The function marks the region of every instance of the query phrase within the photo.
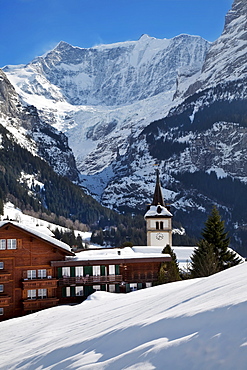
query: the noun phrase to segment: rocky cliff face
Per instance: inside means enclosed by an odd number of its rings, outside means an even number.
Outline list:
[[[207,54],[202,68],[202,72],[198,77],[197,81],[192,83],[185,95],[191,95],[199,89],[203,89],[214,86],[223,82],[232,81],[239,79],[243,84],[247,77],[247,69],[246,65],[247,55],[247,4],[245,0],[235,0],[230,11],[226,14],[224,30],[222,34],[211,46]]]
[[[50,164],[56,172],[73,180],[78,179],[78,173],[75,165],[75,161],[71,150],[68,146],[68,141],[67,137],[45,122],[42,122],[35,107],[30,105],[24,104],[16,92],[14,88],[3,71],[0,69],[0,124],[4,126],[13,136],[14,140],[20,145],[28,149],[33,154],[39,156]]]

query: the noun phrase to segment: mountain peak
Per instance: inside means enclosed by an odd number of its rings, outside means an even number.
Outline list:
[[[225,18],[225,24],[224,29],[220,37],[216,41],[212,43],[206,56],[206,58],[202,68],[202,73],[199,79],[193,82],[186,91],[185,96],[191,95],[203,87],[203,89],[210,87],[223,82],[247,78],[246,62],[247,54],[247,19],[246,15],[247,11],[247,4],[246,0],[234,0],[232,7],[228,12]]]
[[[142,40],[146,40],[154,38],[152,37],[151,37],[147,34],[142,34],[138,41]]]
[[[247,4],[246,0],[235,0],[233,3],[232,7],[228,12],[225,18],[225,22],[224,33],[229,31],[229,28],[233,27],[232,26],[233,22],[239,24],[241,23],[242,27],[242,28],[246,30],[247,16],[246,18],[247,8]]]
[[[73,48],[71,47],[73,46],[68,43],[64,41],[60,41],[57,45],[54,50],[64,50],[69,48]]]

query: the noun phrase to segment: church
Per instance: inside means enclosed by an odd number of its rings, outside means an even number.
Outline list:
[[[157,170],[156,184],[152,203],[149,207],[144,217],[146,221],[147,237],[147,246],[159,246],[164,247],[168,244],[172,247],[172,215],[170,212],[170,207],[165,205],[164,200],[162,193],[160,181],[159,176],[159,170]]]

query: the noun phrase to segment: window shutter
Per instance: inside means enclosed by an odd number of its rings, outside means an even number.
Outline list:
[[[66,287],[62,287],[62,297],[66,297]]]
[[[75,268],[76,267],[72,266],[70,268],[70,275],[71,277],[75,277]]]
[[[91,276],[93,275],[93,270],[92,266],[85,266],[84,269],[84,276],[88,275]]]
[[[58,267],[57,270],[58,278],[62,278],[62,267]]]
[[[75,295],[75,286],[71,286],[70,289],[70,294],[73,298]]]

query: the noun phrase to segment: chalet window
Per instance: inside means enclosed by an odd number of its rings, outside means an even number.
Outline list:
[[[109,292],[110,292],[114,293],[115,291],[115,284],[109,284]]]
[[[101,289],[100,285],[93,285],[93,289],[96,291],[100,291]]]
[[[30,279],[36,279],[36,270],[27,270],[27,278]]]
[[[4,262],[0,262],[0,269],[4,269]]]
[[[0,315],[3,315],[4,313],[4,308],[0,308]]]
[[[75,276],[78,277],[83,277],[83,266],[76,266],[75,269]]]
[[[70,277],[70,267],[62,267],[62,276],[65,277]]]
[[[115,275],[115,265],[109,265],[109,275]]]
[[[66,287],[66,297],[70,297],[71,293],[70,295],[70,287]]]
[[[3,293],[4,291],[4,285],[2,284],[0,284],[0,293]]]
[[[159,230],[159,222],[156,222],[156,230]]]
[[[38,289],[38,297],[39,299],[43,299],[47,298],[47,289]]]
[[[160,225],[160,230],[163,230],[164,228],[163,222],[161,220]]]
[[[137,289],[137,283],[131,283],[130,286],[130,290],[132,291],[136,291]]]
[[[46,278],[47,274],[47,273],[46,269],[39,269],[38,272],[38,278]]]
[[[7,249],[16,249],[17,247],[17,240],[15,239],[8,239],[7,242]]]
[[[36,290],[28,290],[28,294],[26,295],[28,295],[28,299],[36,299]]]
[[[6,240],[4,239],[0,239],[0,250],[5,250],[6,248]]]
[[[100,266],[93,266],[93,276],[100,276]]]
[[[76,286],[75,288],[75,292],[76,296],[83,296],[84,295],[83,286]]]

